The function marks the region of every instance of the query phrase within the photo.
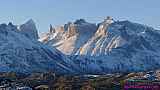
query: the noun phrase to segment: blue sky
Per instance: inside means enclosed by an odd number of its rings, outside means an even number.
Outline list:
[[[0,23],[7,23],[11,21],[15,24],[20,24],[31,18],[35,21],[39,32],[44,32],[48,30],[49,26],[49,24],[56,25],[60,25],[68,22],[69,21],[74,21],[75,19],[84,18],[89,21],[92,22],[99,22],[103,20],[103,18],[99,18],[99,17],[112,16],[117,20],[121,20],[128,19],[128,20],[136,22],[145,24],[156,28],[160,27],[160,0],[1,0],[0,5]]]

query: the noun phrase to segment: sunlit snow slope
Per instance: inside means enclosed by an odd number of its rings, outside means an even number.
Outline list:
[[[89,23],[82,19],[71,22],[60,27],[56,28],[51,27],[49,32],[43,34],[39,40],[48,45],[56,47],[57,49],[61,51],[65,54],[70,56],[70,57],[79,68],[81,68],[82,72],[87,73],[91,73],[95,74],[96,73],[100,74],[114,72],[123,72],[142,71],[160,68],[160,31],[144,25],[127,21],[114,21],[111,17],[107,17],[104,21],[98,24],[93,24]]]

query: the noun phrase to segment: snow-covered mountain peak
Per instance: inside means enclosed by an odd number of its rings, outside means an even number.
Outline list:
[[[127,21],[116,21],[111,17],[108,16],[107,18],[96,26],[95,24],[89,23],[87,22],[83,19],[76,20],[74,23],[70,22],[61,27],[63,31],[61,34],[53,34],[48,36],[53,38],[48,38],[46,42],[51,45],[55,46],[58,49],[64,53],[68,55],[75,55],[73,54],[80,55],[98,56],[101,55],[107,55],[107,53],[112,51],[115,48],[121,47],[129,43],[134,42],[135,37],[139,37],[137,38],[139,40],[144,38],[146,30],[153,30],[148,28],[150,27],[140,24],[131,22],[126,20]],[[143,36],[143,38],[139,38],[142,36]],[[64,47],[63,45],[62,43],[64,43]],[[60,31],[57,29],[56,29],[56,30]],[[44,41],[42,40],[41,40],[42,42]]]
[[[81,73],[94,74],[100,74],[118,72],[143,71],[159,68],[160,64],[159,57],[160,59],[160,31],[144,25],[127,21],[115,21],[109,17],[101,23],[97,25],[92,23],[89,23],[84,20],[79,20],[75,23],[76,22],[70,22],[66,24],[59,27],[54,28],[51,24],[47,33],[46,33],[38,40],[48,45],[45,45],[37,41],[36,40],[36,28],[35,23],[31,20],[20,26],[20,30],[18,30],[16,26],[10,23],[8,24],[1,24],[0,27],[0,71],[31,72],[36,71],[40,71],[53,70],[56,72],[66,73],[71,72],[75,72],[75,70],[81,71]],[[64,54],[60,53],[63,52]]]
[[[70,56],[73,61],[77,64],[77,66],[81,68],[84,73],[98,73],[115,72],[121,72],[140,71],[144,71],[146,70],[159,68],[160,62],[159,63],[160,53],[160,47],[159,49],[160,43],[160,31],[147,26],[129,21],[116,21],[112,19],[114,18],[109,17],[97,25],[90,23],[87,22],[83,20],[78,21],[76,24],[72,23],[65,24],[63,28],[64,32],[60,34],[51,34],[46,37],[51,37],[53,38],[48,38],[47,41],[42,40],[42,42],[44,42],[49,45],[51,45],[57,48],[57,49]],[[67,35],[70,34],[69,38]]]
[[[9,24],[0,24],[0,72],[15,72],[22,73],[41,72],[45,72],[50,71],[60,73],[69,73],[67,72],[73,73],[74,71],[72,68],[73,62],[69,59],[66,56],[56,49],[43,44],[34,39],[35,40],[31,40],[26,34],[21,32],[21,30],[19,30],[16,28],[13,29],[12,27],[17,27],[12,24],[11,23]],[[26,27],[27,26],[23,24],[25,27],[25,29],[29,28],[31,27]]]

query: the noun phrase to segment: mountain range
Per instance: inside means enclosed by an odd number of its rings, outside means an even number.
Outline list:
[[[153,70],[160,68],[160,31],[146,25],[135,23],[127,20],[125,21],[115,21],[112,17],[108,17],[100,23],[90,23],[83,19],[79,19],[73,22],[69,22],[66,24],[59,26],[53,27],[53,25],[50,25],[49,31],[38,35],[38,33],[35,22],[32,19],[21,25],[13,25],[12,23],[6,24],[0,24],[0,72],[13,72],[22,73],[43,72],[47,72],[49,71],[61,74],[95,74],[118,73],[133,72]]]
[[[152,70],[156,69],[160,67],[160,60],[159,62],[160,56],[160,31],[146,25],[144,25],[132,22],[127,20],[125,21],[116,21],[111,17],[107,17],[105,20],[100,23],[96,24],[87,22],[83,19],[76,20],[75,22],[70,22],[61,26],[56,27],[54,28],[51,24],[49,32],[45,33],[43,33],[40,37],[39,41],[40,41],[48,45],[56,48],[60,51],[66,55],[80,68],[81,72],[89,74],[98,74],[113,73],[120,72],[118,73],[127,72],[132,72],[143,71]]]

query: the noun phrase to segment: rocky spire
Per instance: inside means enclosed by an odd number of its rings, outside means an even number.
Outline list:
[[[50,30],[49,28],[50,33],[55,33],[55,27],[54,29],[50,23]]]
[[[20,31],[27,37],[33,40],[34,38],[34,40],[37,39],[38,39],[38,33],[35,23],[31,18],[30,20],[29,20],[25,23],[21,25],[20,26]]]
[[[68,28],[67,35],[68,38],[76,34],[76,29],[75,24],[70,24]]]

